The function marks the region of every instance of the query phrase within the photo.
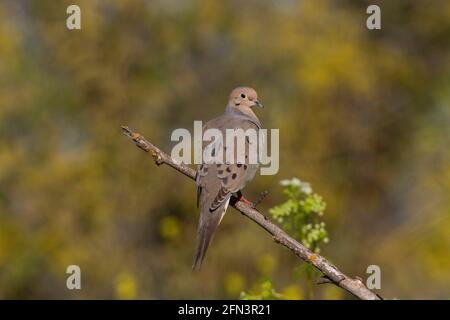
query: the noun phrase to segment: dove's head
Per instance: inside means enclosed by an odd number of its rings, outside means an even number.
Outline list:
[[[247,108],[251,108],[256,106],[259,107],[263,107],[263,105],[259,102],[257,94],[255,90],[251,88],[247,87],[238,87],[233,89],[229,97],[228,105],[233,108],[244,110]]]

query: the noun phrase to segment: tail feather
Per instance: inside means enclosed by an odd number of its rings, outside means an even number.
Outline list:
[[[203,261],[208,248],[212,240],[216,230],[222,219],[225,213],[229,203],[229,198],[226,202],[221,205],[218,209],[211,213],[207,207],[205,212],[201,211],[201,217],[199,223],[197,239],[197,246],[192,267],[192,271],[199,271]]]
[[[193,271],[197,271],[201,269],[200,268],[204,259],[207,250],[212,239],[213,234],[208,234],[203,230],[199,232],[198,238],[198,242],[193,264],[192,269]]]

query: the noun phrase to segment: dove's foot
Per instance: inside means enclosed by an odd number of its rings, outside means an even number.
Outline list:
[[[248,205],[253,208],[255,208],[255,204],[249,200],[244,197],[240,191],[237,193],[238,201],[239,201],[244,203]]]
[[[236,194],[236,197],[234,203],[241,201],[242,202],[248,205],[253,209],[260,213],[264,218],[265,220],[269,220],[268,217],[258,211],[256,207],[267,195],[270,192],[266,191],[262,192],[259,199],[255,202],[252,202],[245,198],[239,190]]]
[[[255,209],[256,206],[255,203],[254,203],[247,199],[242,195],[241,191],[238,191],[236,195],[237,195],[237,201],[242,202],[246,204],[252,208]]]
[[[241,201],[246,204],[250,206],[251,208],[256,209],[257,205],[261,203],[268,194],[270,192],[266,190],[267,191],[262,192],[258,200],[254,202],[252,202],[244,197],[240,191],[237,192],[237,201]],[[266,219],[267,221],[267,217],[265,217]]]

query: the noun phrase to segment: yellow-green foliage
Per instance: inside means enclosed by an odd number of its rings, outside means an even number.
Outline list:
[[[309,183],[304,182],[297,178],[292,178],[294,179],[281,181],[284,194],[289,198],[285,202],[269,210],[270,213],[275,220],[282,224],[287,232],[298,240],[304,245],[315,252],[319,253],[320,249],[318,245],[322,242],[326,243],[329,241],[325,227],[325,223],[319,219],[324,213],[326,205],[321,196],[313,192]]]

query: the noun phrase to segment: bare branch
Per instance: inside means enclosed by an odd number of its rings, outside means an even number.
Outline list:
[[[380,296],[368,289],[360,279],[354,279],[349,277],[340,271],[322,256],[311,251],[289,235],[258,211],[234,197],[230,203],[231,206],[271,234],[275,242],[281,244],[289,249],[301,259],[306,262],[312,265],[324,274],[322,279],[328,279],[319,281],[319,283],[332,283],[344,289],[358,298],[364,300],[381,300]],[[144,138],[139,134],[134,132],[125,126],[122,126],[123,134],[132,139],[139,148],[151,154],[154,160],[157,165],[166,164],[170,166],[188,177],[195,180],[196,175],[196,171],[183,163],[179,163]]]

